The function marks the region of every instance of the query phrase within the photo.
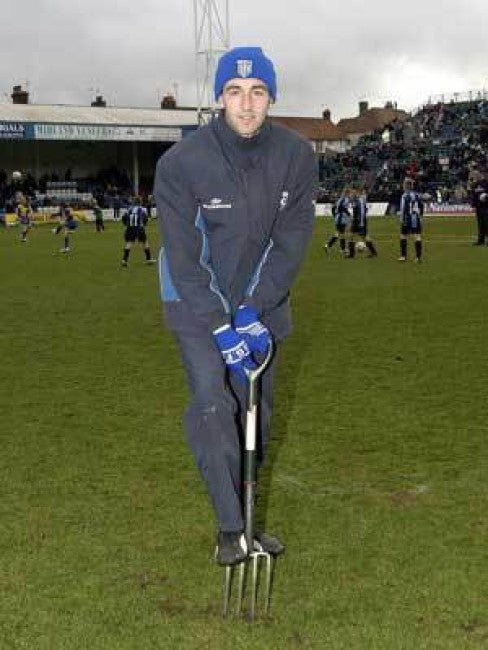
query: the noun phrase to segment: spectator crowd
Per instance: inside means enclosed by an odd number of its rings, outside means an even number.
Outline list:
[[[114,167],[100,170],[96,176],[73,179],[71,170],[67,169],[63,174],[45,174],[37,181],[31,173],[23,173],[20,178],[9,177],[5,170],[0,169],[0,207],[6,212],[14,212],[18,201],[19,193],[29,198],[34,211],[43,207],[57,206],[62,202],[67,204],[74,209],[80,209],[89,208],[96,204],[103,209],[113,209],[117,219],[121,210],[128,207],[131,203],[133,196],[132,184],[126,172]],[[150,179],[143,186],[141,193],[143,204],[147,207],[153,207],[151,192]]]
[[[488,125],[488,101],[483,100],[430,104],[425,106],[402,121],[396,120],[385,127],[359,139],[358,143],[345,153],[336,153],[324,156],[320,163],[321,186],[318,201],[335,202],[345,186],[359,186],[366,189],[370,201],[389,202],[393,208],[398,208],[401,195],[403,179],[407,176],[414,180],[418,191],[431,200],[441,203],[463,203],[469,200],[470,189],[480,170],[487,165]]]

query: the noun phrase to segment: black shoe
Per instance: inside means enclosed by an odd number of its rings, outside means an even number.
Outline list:
[[[218,564],[224,566],[233,565],[241,562],[247,558],[248,552],[246,541],[243,533],[239,531],[234,531],[230,532],[220,531],[217,538],[217,544],[215,552],[215,559]]]
[[[476,246],[483,246],[484,244],[484,242],[482,241],[476,241],[471,245]]]
[[[261,532],[255,534],[254,539],[254,546],[255,550],[259,551],[263,551],[275,556],[282,554],[285,550],[285,546],[277,537]]]

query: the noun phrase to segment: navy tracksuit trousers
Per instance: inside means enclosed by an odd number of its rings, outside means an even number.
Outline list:
[[[199,337],[192,337],[176,333],[187,377],[190,393],[190,401],[184,416],[184,427],[188,441],[204,481],[214,509],[220,530],[229,531],[238,531],[244,528],[241,494],[242,449],[246,415],[246,385],[233,376],[229,377],[221,355],[211,335]],[[276,352],[271,362],[261,376],[261,386],[258,431],[258,457],[262,463],[268,441],[272,404],[272,394],[274,370],[276,359]]]

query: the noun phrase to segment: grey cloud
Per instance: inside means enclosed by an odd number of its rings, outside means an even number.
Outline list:
[[[464,4],[450,0],[412,0],[401,8],[385,0],[347,0],[337,3],[315,0],[269,2],[248,0],[244,3],[230,2],[231,44],[260,44],[272,57],[278,69],[279,97],[276,111],[318,115],[324,106],[330,107],[335,120],[356,113],[357,100],[365,98],[375,103],[400,96],[411,107],[427,99],[429,79],[437,87],[436,74],[446,93],[466,89],[468,84],[487,85],[488,40],[486,36],[488,9],[485,0],[471,0]],[[112,103],[121,105],[156,106],[161,95],[177,84],[180,104],[195,104],[195,62],[192,0],[140,0],[136,3],[86,0],[82,3],[69,3],[58,0],[19,0],[3,6],[0,30],[0,56],[10,64],[0,68],[0,92],[9,94],[12,84],[29,81],[33,100],[45,103],[88,103],[97,88]],[[417,86],[412,79],[412,69],[425,77]]]

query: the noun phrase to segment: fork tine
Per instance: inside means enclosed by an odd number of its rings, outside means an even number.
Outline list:
[[[251,621],[255,621],[256,608],[257,604],[258,584],[258,573],[259,553],[253,553],[251,557],[252,565],[252,577],[251,594],[250,613],[250,617]]]
[[[245,579],[246,575],[247,561],[242,561],[239,566],[238,589],[237,599],[236,612],[239,616],[242,612],[242,610],[244,595]]]
[[[266,575],[265,586],[264,605],[264,609],[265,617],[269,615],[271,595],[272,572],[273,562],[272,556],[270,554],[266,554],[264,560],[266,564]]]
[[[224,618],[228,615],[229,609],[229,605],[231,592],[231,588],[233,573],[233,566],[226,566],[224,576],[223,601],[223,606],[222,613]]]

